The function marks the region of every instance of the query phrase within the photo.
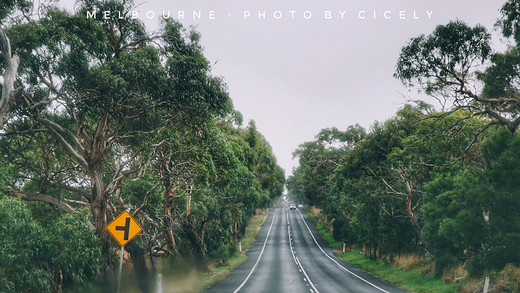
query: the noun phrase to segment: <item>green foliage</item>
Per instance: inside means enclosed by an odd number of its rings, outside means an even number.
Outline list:
[[[501,9],[502,18],[496,23],[502,30],[503,35],[506,37],[513,37],[518,44],[520,41],[520,33],[519,29],[520,23],[519,21],[520,17],[520,4],[518,0],[508,0]]]
[[[200,34],[172,20],[165,20],[159,36],[149,36],[142,22],[132,17],[116,17],[121,13],[129,13],[134,7],[134,0],[106,1],[80,0],[75,14],[55,8],[52,1],[40,10],[37,18],[15,22],[4,30],[12,42],[12,49],[21,58],[16,85],[22,87],[24,103],[18,103],[12,111],[13,116],[0,136],[0,187],[1,201],[6,193],[39,202],[19,206],[20,215],[25,217],[22,225],[35,239],[36,243],[26,243],[17,235],[5,234],[5,243],[22,246],[29,251],[35,250],[37,254],[23,260],[24,269],[39,268],[32,271],[35,284],[22,283],[23,268],[12,266],[5,269],[0,287],[15,291],[76,290],[97,276],[109,286],[114,260],[111,248],[112,243],[105,233],[106,221],[122,210],[130,208],[146,231],[129,249],[134,268],[146,275],[146,257],[153,261],[152,251],[166,250],[180,259],[226,256],[221,247],[233,247],[244,231],[248,217],[258,208],[263,207],[283,192],[285,177],[267,141],[257,130],[253,123],[243,128],[239,127],[242,117],[234,108],[223,79],[212,75],[210,62],[204,57]],[[0,20],[10,12],[23,10],[27,1],[4,1],[0,6]],[[88,12],[111,11],[111,17],[84,17]],[[84,223],[89,212],[92,217],[96,239]],[[10,223],[14,215],[1,213],[2,223]],[[85,250],[75,254],[71,253],[73,247]],[[53,238],[47,236],[42,230],[51,231]]]
[[[13,13],[13,11],[20,10],[18,11],[28,12],[32,6],[32,2],[25,0],[3,0],[0,4],[0,21],[2,21]]]
[[[0,287],[8,292],[22,292],[26,291],[43,292],[52,292],[73,287],[77,288],[87,285],[97,277],[100,252],[97,239],[88,224],[88,213],[84,211],[76,215],[65,215],[56,219],[52,225],[44,228],[34,221],[26,205],[18,200],[9,198],[1,198],[0,203],[0,265],[2,273],[0,275]]]
[[[472,112],[475,116],[484,116],[490,119],[488,126],[495,124],[506,125],[511,132],[517,131],[520,124],[518,101],[518,68],[520,61],[518,55],[519,35],[518,31],[519,23],[519,4],[517,0],[508,0],[501,9],[502,16],[497,23],[497,27],[501,28],[503,36],[507,38],[513,37],[516,43],[504,52],[492,52],[490,44],[491,36],[484,27],[477,25],[473,28],[460,21],[453,21],[445,25],[438,26],[431,34],[412,38],[402,50],[398,60],[394,76],[402,81],[406,86],[418,86],[419,90],[423,90],[429,95],[448,101],[451,106],[449,110],[463,110]]]
[[[14,176],[13,171],[14,167],[13,169],[10,164],[3,163],[1,164],[0,165],[0,197],[2,197],[7,192],[8,182],[11,181]]]
[[[193,216],[204,222],[205,228],[204,233],[206,249],[210,257],[223,258],[228,255],[226,245],[234,246],[234,239],[241,237],[235,233],[235,224],[239,235],[243,233],[249,215],[253,214],[256,208],[264,207],[273,198],[281,195],[285,179],[282,169],[278,166],[270,146],[257,130],[252,122],[247,129],[237,128],[227,122],[219,122],[215,128],[211,128],[207,134],[210,146],[206,158],[212,161],[210,165],[213,171],[205,187],[194,192],[194,197],[196,201],[192,207]]]
[[[430,106],[419,104],[415,106],[405,105],[394,117],[382,123],[375,123],[370,132],[348,147],[337,144],[332,147],[324,143],[335,130],[322,130],[314,142],[303,143],[296,152],[300,159],[300,165],[289,180],[288,187],[292,193],[302,193],[311,205],[316,205],[325,213],[332,224],[334,238],[350,244],[365,247],[368,255],[374,259],[382,259],[386,256],[405,253],[429,254],[433,256],[437,276],[441,276],[446,269],[464,264],[471,276],[478,276],[487,270],[500,270],[508,263],[519,264],[518,243],[520,219],[518,193],[520,186],[517,179],[520,162],[517,150],[520,146],[519,135],[510,133],[505,127],[489,128],[481,134],[482,141],[475,140],[475,133],[479,133],[489,121],[470,117],[468,112],[460,111],[452,113],[432,113]],[[331,163],[334,157],[338,164]]]
[[[484,27],[478,25],[474,28],[471,28],[461,21],[453,21],[446,25],[439,25],[430,36],[424,36],[424,35],[411,39],[407,46],[404,47],[398,60],[395,76],[404,82],[411,82],[416,80],[419,84],[423,85],[427,93],[441,92],[446,85],[442,81],[446,80],[457,79],[460,75],[465,76],[472,65],[472,62],[476,61],[482,63],[489,58],[491,52],[490,41],[490,35]]]
[[[450,268],[464,265],[471,276],[480,276],[484,271],[500,270],[508,263],[519,264],[520,210],[518,173],[520,169],[518,127],[520,123],[518,102],[519,30],[520,1],[508,0],[501,9],[502,16],[498,23],[504,36],[514,38],[516,45],[509,46],[505,52],[493,53],[490,45],[491,35],[480,24],[472,28],[459,20],[438,26],[431,34],[414,37],[403,47],[397,63],[395,76],[408,86],[415,86],[453,106],[447,112],[437,113],[422,101],[413,106],[406,105],[392,118],[382,123],[375,122],[368,134],[347,136],[335,128],[322,130],[315,141],[304,143],[294,152],[301,162],[288,182],[289,191],[303,195],[332,219],[335,238],[365,247],[372,258],[380,258],[398,253],[409,252],[434,256],[437,277]],[[347,146],[338,142],[348,142]]]
[[[89,221],[89,209],[85,209],[75,215],[66,214],[58,219],[57,222],[44,232],[51,236],[46,244],[45,254],[50,253],[45,257],[49,259],[48,264],[52,271],[52,275],[56,280],[61,282],[61,273],[63,276],[63,284],[64,288],[77,288],[87,285],[95,279],[99,272],[99,268],[98,264],[101,254],[99,246],[99,242],[93,231],[88,225]]]
[[[520,232],[518,228],[520,217],[518,210],[520,203],[516,194],[520,187],[515,179],[520,161],[517,150],[520,140],[518,135],[511,136],[505,128],[500,128],[482,143],[482,159],[461,169],[447,170],[438,173],[428,186],[428,191],[435,197],[424,206],[425,225],[424,230],[424,237],[437,260],[437,268],[439,275],[445,267],[467,262],[469,271],[473,275],[478,276],[485,270],[495,269],[500,270],[508,263],[520,264],[520,256],[517,252],[519,248],[517,244],[520,236]]]
[[[121,196],[127,200],[128,204],[138,207],[142,205],[144,206],[144,212],[148,215],[156,219],[160,217],[161,204],[163,191],[159,186],[156,186],[157,182],[157,178],[147,177],[129,181],[123,186]]]

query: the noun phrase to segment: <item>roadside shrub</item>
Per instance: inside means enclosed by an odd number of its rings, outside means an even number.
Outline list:
[[[221,246],[211,253],[210,257],[215,260],[215,262],[219,265],[224,265],[227,260],[237,251],[237,248],[231,245],[223,245],[225,246]]]
[[[0,288],[6,292],[59,292],[65,290],[77,289],[86,286],[98,276],[98,262],[100,258],[99,242],[96,237],[93,230],[87,225],[88,217],[88,211],[83,211],[73,215],[63,215],[48,227],[43,228],[39,223],[34,220],[26,204],[18,199],[6,197],[0,199]]]
[[[512,264],[508,264],[498,275],[493,281],[493,290],[490,292],[497,293],[507,293],[520,292],[520,268]]]

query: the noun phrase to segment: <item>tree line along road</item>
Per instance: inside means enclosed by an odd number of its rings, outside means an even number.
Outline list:
[[[389,284],[334,256],[333,251],[321,238],[307,216],[298,209],[277,208],[271,211],[252,248],[247,252],[248,256],[247,260],[225,278],[204,291],[205,293],[222,292],[295,292],[333,293],[342,292],[380,292],[395,293],[408,291]]]

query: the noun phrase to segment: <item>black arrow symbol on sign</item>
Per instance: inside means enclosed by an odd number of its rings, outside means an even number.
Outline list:
[[[124,240],[128,240],[129,236],[130,220],[130,219],[131,218],[127,217],[125,222],[125,226],[117,226],[116,225],[115,230],[119,230],[124,231]]]

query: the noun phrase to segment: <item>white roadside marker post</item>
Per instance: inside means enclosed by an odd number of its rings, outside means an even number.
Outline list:
[[[158,274],[158,278],[157,293],[162,293],[162,274]]]
[[[488,293],[489,287],[489,285],[490,277],[486,277],[485,280],[484,286],[483,293]]]

